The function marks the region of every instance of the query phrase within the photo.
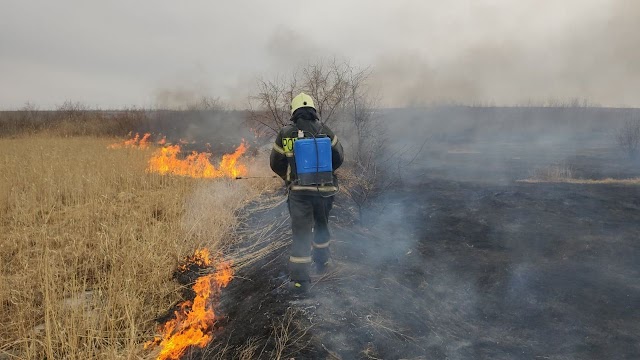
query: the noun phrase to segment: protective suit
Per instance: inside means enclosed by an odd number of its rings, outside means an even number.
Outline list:
[[[334,174],[324,183],[302,185],[297,176],[294,146],[296,140],[304,138],[328,137],[331,141],[331,164],[334,171],[343,164],[344,158],[343,149],[336,135],[319,120],[312,98],[308,95],[301,93],[293,99],[291,110],[291,124],[281,129],[276,138],[271,152],[270,163],[272,170],[284,180],[289,190],[288,202],[292,226],[292,244],[289,262],[290,278],[295,287],[302,288],[308,286],[310,265],[314,263],[321,271],[330,259],[330,233],[328,227],[328,220],[334,196],[337,191],[337,179]]]

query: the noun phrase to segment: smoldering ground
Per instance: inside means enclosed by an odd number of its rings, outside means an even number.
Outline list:
[[[287,243],[290,236],[285,203],[266,211],[247,206],[248,226],[278,224],[276,231],[262,238],[262,244],[280,244],[269,255],[242,270],[229,288],[220,310],[227,315],[223,330],[209,349],[207,354],[238,354],[250,342],[257,347],[254,357],[269,358],[278,353],[297,358],[449,358],[453,359],[574,358],[634,358],[639,352],[637,336],[640,322],[635,309],[640,300],[636,279],[639,274],[640,191],[633,185],[591,185],[564,183],[521,183],[513,181],[532,174],[531,165],[542,166],[578,159],[577,174],[637,177],[640,173],[615,147],[615,142],[609,135],[621,113],[596,109],[493,109],[467,107],[414,110],[410,118],[396,112],[393,124],[413,129],[392,138],[390,146],[420,144],[428,129],[438,129],[442,133],[404,173],[400,184],[382,194],[365,211],[363,225],[356,225],[349,200],[339,195],[332,213],[334,268],[328,275],[315,276],[310,298],[293,300],[281,287],[286,281]],[[488,110],[494,119],[517,119],[522,128],[461,131],[460,126],[473,128],[485,118]],[[561,118],[595,120],[573,123],[569,132],[560,131]],[[292,319],[284,343],[281,324],[286,318]],[[535,113],[535,125],[524,113]],[[437,121],[444,118],[458,120],[445,123]],[[257,244],[248,237],[245,246]],[[507,165],[523,162],[513,170]]]

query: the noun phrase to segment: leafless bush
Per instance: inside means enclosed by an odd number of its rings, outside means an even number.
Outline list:
[[[334,59],[329,61],[320,61],[297,70],[289,77],[281,77],[273,79],[259,79],[257,93],[250,98],[250,110],[249,123],[257,130],[264,133],[277,133],[281,128],[289,123],[290,115],[290,102],[300,92],[304,92],[312,96],[320,117],[325,124],[331,125],[339,120],[341,110],[350,96],[350,75],[355,70],[348,62],[340,62]]]
[[[363,209],[370,201],[399,180],[398,172],[389,171],[393,168],[391,164],[394,157],[388,154],[386,129],[382,123],[382,118],[376,114],[375,100],[366,92],[364,82],[368,76],[368,72],[361,72],[353,75],[350,85],[349,110],[346,123],[342,127],[343,131],[347,134],[348,148],[353,154],[346,163],[345,169],[341,173],[343,184],[342,190],[353,202],[357,208],[360,222],[363,220]]]
[[[252,97],[250,103],[249,122],[259,135],[264,135],[276,133],[289,122],[289,108],[291,100],[295,95],[296,81],[295,77],[287,81],[280,79],[268,80],[260,79],[258,82],[258,93]]]
[[[185,105],[174,110],[200,111],[220,111],[225,109],[223,102],[219,98],[207,96],[203,96],[198,99],[186,102]]]
[[[54,118],[60,121],[66,121],[73,122],[82,121],[86,116],[89,111],[90,111],[88,107],[79,102],[65,101],[62,105],[58,106],[55,113],[56,117]]]
[[[399,153],[390,153],[387,148],[387,132],[382,119],[377,110],[377,97],[369,91],[368,82],[370,72],[368,68],[357,68],[346,62],[332,60],[308,65],[298,70],[289,78],[279,78],[272,80],[261,79],[258,83],[258,93],[251,98],[251,107],[249,119],[252,127],[262,135],[276,133],[290,121],[290,103],[293,97],[302,91],[312,96],[322,121],[327,124],[338,134],[345,149],[346,159],[345,166],[339,171],[343,193],[356,204],[361,221],[363,208],[373,199],[399,180],[400,171],[395,171],[400,164]]]
[[[28,103],[21,109],[17,111],[8,111],[0,112],[0,137],[10,137],[40,133],[58,136],[124,136],[133,129],[137,129],[147,122],[147,111],[140,109],[126,109],[114,111],[107,111],[90,109],[81,104],[67,101],[55,110],[39,110],[35,105]]]
[[[620,128],[616,134],[616,138],[618,146],[631,158],[635,158],[638,156],[638,152],[640,145],[640,118],[633,118],[626,121],[622,128]]]

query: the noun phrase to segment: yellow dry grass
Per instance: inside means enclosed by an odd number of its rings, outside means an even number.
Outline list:
[[[527,183],[559,183],[580,184],[584,184],[588,185],[593,184],[607,184],[630,185],[640,185],[640,178],[616,179],[612,178],[598,179],[587,179],[565,178],[558,178],[553,180],[533,179],[528,179],[518,180],[518,182]]]
[[[171,278],[178,261],[198,248],[206,246],[215,253],[226,240],[236,224],[235,213],[242,205],[276,184],[272,181],[199,180],[177,177],[165,177],[144,172],[151,150],[124,149],[108,150],[109,140],[94,138],[25,137],[0,140],[0,321],[0,356],[35,359],[142,358],[148,356],[140,344],[151,338],[155,330],[155,318],[169,309],[179,298],[177,285]]]
[[[602,184],[635,185],[640,185],[640,178],[636,177],[637,178],[616,179],[612,178],[598,179],[582,179],[574,177],[574,172],[571,167],[565,164],[556,164],[535,169],[530,178],[519,180],[516,182],[525,183],[563,183],[574,184],[595,185]]]

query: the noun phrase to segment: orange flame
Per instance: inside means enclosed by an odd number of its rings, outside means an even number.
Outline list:
[[[194,255],[187,257],[185,263],[179,266],[179,271],[187,270],[190,265],[195,265],[202,268],[209,267],[211,264],[211,259],[209,250],[205,248],[195,251]]]
[[[193,152],[184,159],[179,158],[181,150],[180,145],[170,145],[157,150],[149,161],[147,171],[164,175],[168,174],[198,178],[214,178],[227,177],[234,178],[240,176],[245,176],[248,172],[246,166],[239,162],[240,157],[247,151],[247,146],[243,141],[232,154],[224,154],[217,168],[210,161],[211,153],[205,153]]]
[[[141,139],[140,136],[137,132],[134,137],[121,143],[115,143],[108,146],[109,149],[128,148],[133,148],[144,149],[148,148],[149,144],[149,139],[151,135],[150,133],[145,133]]]
[[[162,335],[145,344],[145,349],[157,346],[162,347],[157,357],[158,360],[179,360],[189,347],[194,346],[202,348],[207,345],[213,337],[212,333],[216,319],[212,301],[219,295],[221,288],[226,287],[233,278],[233,273],[230,262],[222,262],[216,268],[215,273],[198,278],[192,288],[196,294],[194,301],[186,301],[179,305],[179,310],[175,312],[175,319],[171,319],[161,326]],[[211,264],[208,249],[197,250],[195,255],[186,259],[189,261],[202,261],[207,264]]]

